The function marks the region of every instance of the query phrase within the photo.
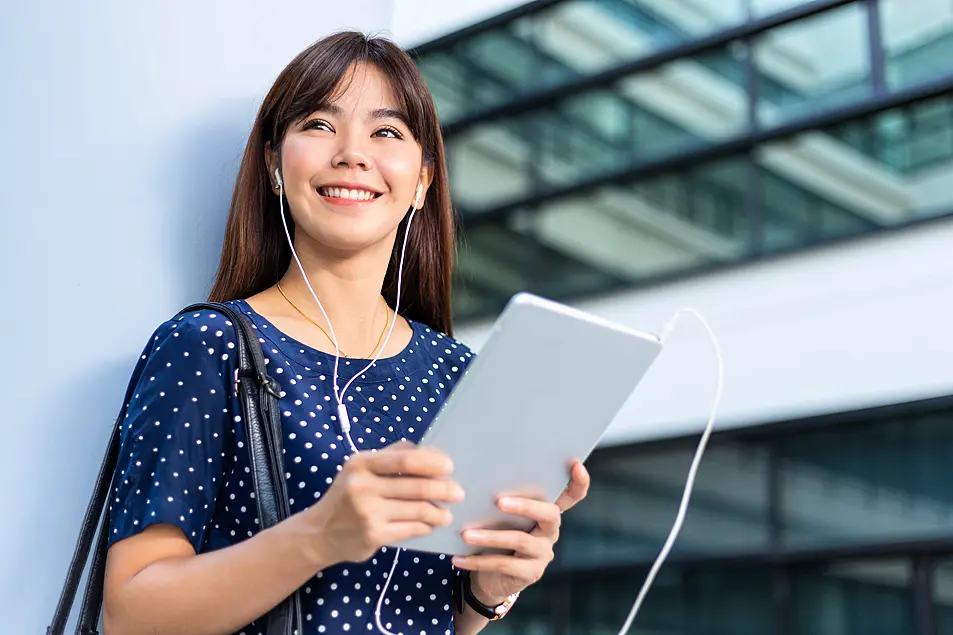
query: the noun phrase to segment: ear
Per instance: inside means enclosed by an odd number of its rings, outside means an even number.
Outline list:
[[[419,210],[423,207],[425,201],[431,185],[433,176],[433,169],[429,164],[425,163],[422,167],[418,183],[418,187],[415,191],[414,207]],[[416,196],[418,191],[420,192],[419,202],[418,204]]]
[[[267,168],[268,177],[272,190],[277,193],[279,190],[275,175],[275,170],[280,167],[277,154],[271,146],[270,142],[266,142],[265,147],[265,160]]]

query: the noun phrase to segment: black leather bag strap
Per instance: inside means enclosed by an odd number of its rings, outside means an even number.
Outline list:
[[[213,303],[190,304],[179,315],[202,310],[209,310],[223,315],[235,327],[238,365],[234,379],[242,408],[257,506],[262,529],[270,527],[290,516],[289,496],[283,475],[282,438],[278,400],[280,389],[276,381],[268,375],[262,350],[255,331],[241,313],[228,305]],[[98,635],[98,623],[102,605],[108,522],[106,503],[118,461],[121,424],[124,418],[124,407],[118,417],[86,511],[63,588],[47,635],[63,635],[98,526],[99,535],[75,633],[79,635]],[[265,622],[267,635],[302,635],[301,595],[296,591],[268,613]],[[131,381],[123,404],[128,404],[135,387]]]

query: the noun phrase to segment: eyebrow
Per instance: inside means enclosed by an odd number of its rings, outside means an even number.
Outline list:
[[[375,120],[392,118],[397,119],[409,126],[408,117],[401,110],[390,108],[381,108],[370,111],[368,119],[372,121]],[[335,104],[321,104],[316,111],[323,111],[338,117],[345,117],[345,112],[341,107]]]

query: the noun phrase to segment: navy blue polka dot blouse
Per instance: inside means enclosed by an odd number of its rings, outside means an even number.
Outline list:
[[[234,326],[223,316],[207,310],[171,319],[159,327],[140,358],[131,381],[137,382],[122,427],[120,456],[110,506],[109,545],[159,522],[179,526],[199,553],[226,547],[254,535],[259,528],[240,407],[231,379],[237,364]],[[338,425],[332,387],[333,356],[307,346],[282,333],[241,299],[230,303],[249,318],[259,337],[271,375],[280,383],[285,469],[293,514],[319,500],[340,471],[349,449]],[[413,321],[411,342],[398,356],[381,360],[353,383],[345,398],[349,413],[359,418],[350,434],[359,450],[379,449],[401,439],[417,442],[472,357],[465,345]],[[385,547],[367,562],[339,564],[320,572],[302,587],[304,635],[376,632],[374,609],[396,552]],[[407,635],[452,634],[451,589],[455,571],[448,556],[409,551],[401,554],[381,611],[382,624],[392,632]],[[340,387],[367,363],[342,357],[339,369]],[[263,620],[239,631],[251,635],[262,632]]]

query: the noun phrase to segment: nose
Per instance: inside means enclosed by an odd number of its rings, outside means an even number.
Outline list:
[[[372,162],[370,156],[357,140],[346,140],[341,146],[332,158],[332,163],[334,167],[368,170],[372,167]]]

